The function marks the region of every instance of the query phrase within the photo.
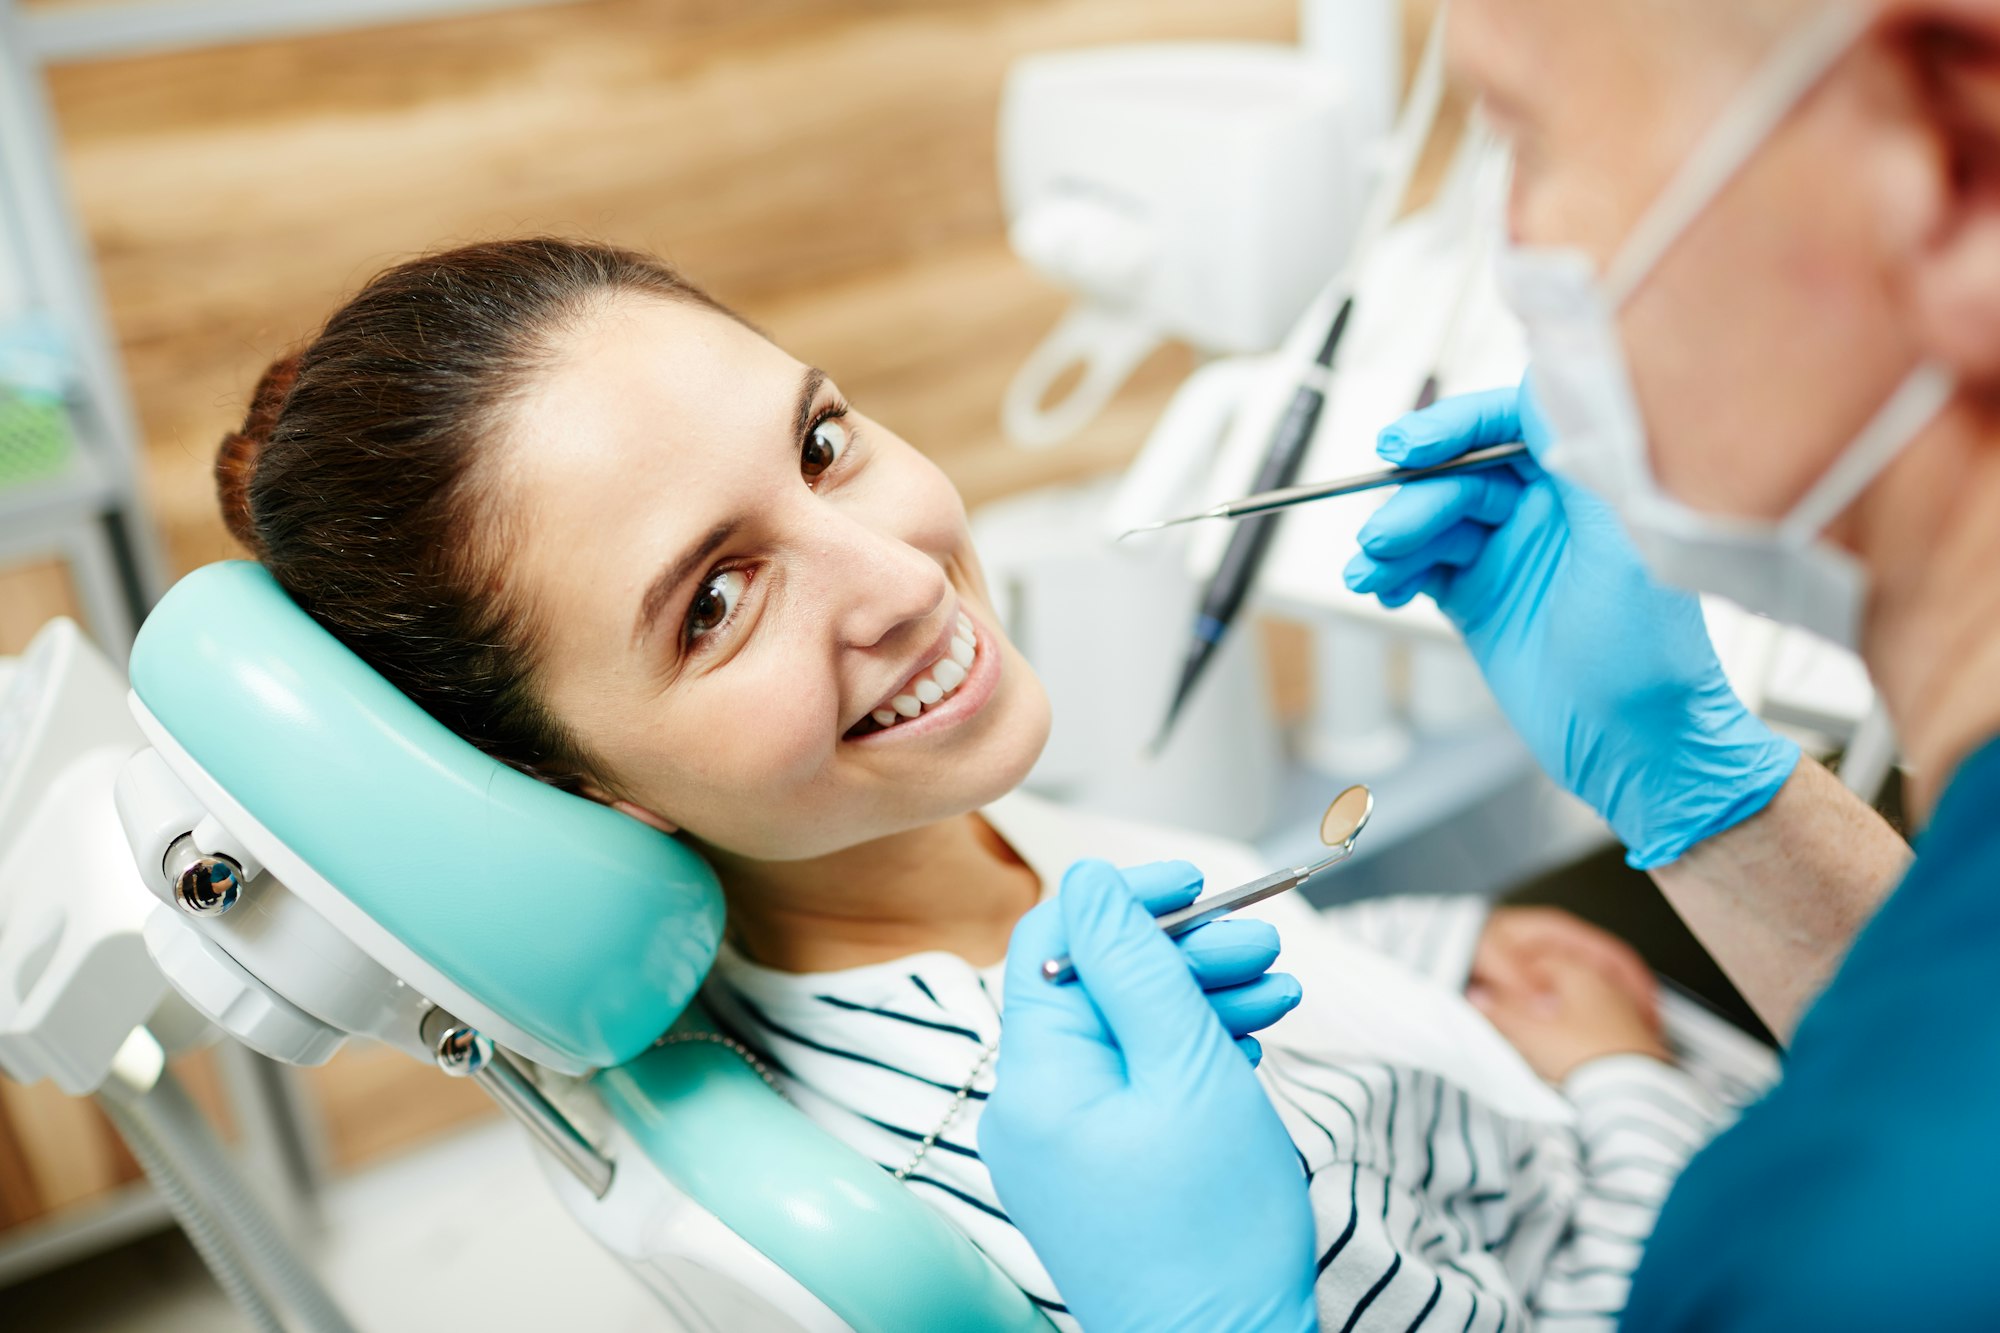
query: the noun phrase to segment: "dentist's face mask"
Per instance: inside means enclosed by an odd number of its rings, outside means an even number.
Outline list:
[[[1720,594],[1753,611],[1799,625],[1847,646],[1857,645],[1867,589],[1865,569],[1851,555],[1820,538],[1822,533],[1934,418],[1955,391],[1951,373],[1935,364],[1919,364],[1787,516],[1774,522],[1714,515],[1686,506],[1663,491],[1649,462],[1646,429],[1633,390],[1615,316],[1676,241],[1861,34],[1868,7],[1834,0],[1784,43],[1705,137],[1619,248],[1601,284],[1590,257],[1573,249],[1516,247],[1500,257],[1501,280],[1508,302],[1525,325],[1533,363],[1530,385],[1555,440],[1546,465],[1600,495],[1616,510],[1656,578],[1692,590]]]

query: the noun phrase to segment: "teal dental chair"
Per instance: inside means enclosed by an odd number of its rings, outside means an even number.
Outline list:
[[[723,901],[709,868],[689,849],[609,809],[545,786],[479,753],[413,704],[298,608],[259,565],[231,561],[197,570],[172,589],[145,623],[130,657],[131,707],[148,744],[125,764],[116,789],[117,812],[147,885],[162,901],[144,925],[146,947],[169,981],[208,1019],[267,1056],[299,1065],[323,1062],[350,1036],[368,1036],[480,1083],[544,1147],[555,1186],[573,1210],[691,1329],[1029,1330],[1047,1321],[972,1245],[886,1173],[807,1120],[707,1026],[696,997],[723,930]]]

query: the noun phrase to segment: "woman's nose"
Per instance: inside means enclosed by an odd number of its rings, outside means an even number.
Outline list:
[[[950,594],[949,579],[937,559],[898,537],[852,522],[840,524],[841,531],[828,542],[819,572],[829,600],[836,608],[841,637],[852,648],[871,648],[894,641],[898,630],[913,624],[935,629],[934,619]]]

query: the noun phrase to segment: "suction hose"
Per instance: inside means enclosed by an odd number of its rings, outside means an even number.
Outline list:
[[[99,1100],[225,1292],[261,1333],[287,1333],[280,1311],[289,1310],[305,1333],[356,1333],[353,1326],[285,1240],[273,1220],[243,1183],[232,1161],[197,1108],[172,1074],[163,1071],[149,1091],[137,1091],[114,1074],[98,1091]]]

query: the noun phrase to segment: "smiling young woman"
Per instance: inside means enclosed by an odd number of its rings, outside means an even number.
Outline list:
[[[542,237],[472,246],[421,258],[384,272],[341,308],[309,345],[265,374],[243,429],[224,440],[216,470],[228,525],[301,605],[440,720],[501,760],[697,843],[722,875],[738,935],[793,966],[846,965],[903,948],[913,919],[981,960],[996,959],[1035,885],[972,814],[1025,778],[1047,737],[1048,707],[1039,683],[998,628],[957,491],[926,457],[849,406],[823,371],[799,363],[659,261],[626,250]],[[956,902],[937,903],[937,882],[957,885]]]

